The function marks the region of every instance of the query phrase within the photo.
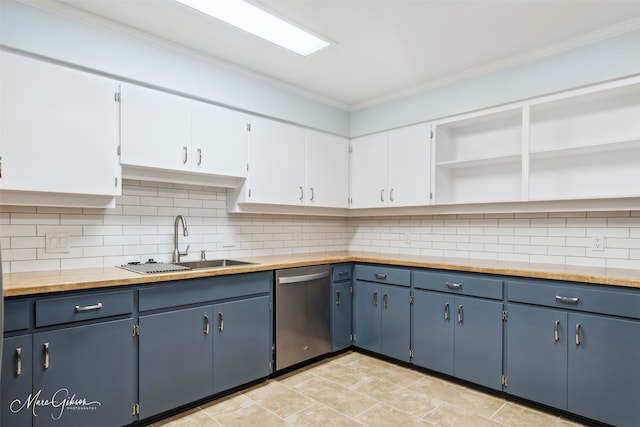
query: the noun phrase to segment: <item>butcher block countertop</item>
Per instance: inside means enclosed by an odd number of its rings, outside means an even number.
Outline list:
[[[350,251],[240,258],[232,258],[251,262],[255,264],[176,272],[152,274],[139,274],[115,267],[76,269],[35,272],[9,273],[3,276],[5,297],[32,295],[67,291],[93,289],[224,275],[263,271],[319,264],[330,264],[344,262],[359,262],[495,274],[513,276],[559,280],[636,288],[640,288],[640,271],[632,270],[541,264],[421,256]]]

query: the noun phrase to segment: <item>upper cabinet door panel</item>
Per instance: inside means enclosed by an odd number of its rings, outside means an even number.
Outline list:
[[[388,135],[388,178],[389,206],[417,206],[430,204],[431,157],[430,142],[430,124],[420,124],[391,131]]]
[[[351,188],[352,208],[361,208],[380,207],[385,205],[384,201],[388,195],[386,192],[387,182],[387,133],[382,133],[352,139],[351,173]]]
[[[314,131],[306,131],[306,138],[306,205],[311,206],[343,208],[348,207],[349,185],[349,165],[348,142],[346,138]]]
[[[251,117],[251,130],[249,138],[249,152],[250,160],[249,181],[251,194],[248,201],[255,203],[279,204],[286,205],[302,205],[304,201],[304,172],[305,134],[304,129],[272,120],[255,117]]]
[[[188,99],[162,92],[131,85],[123,85],[121,91],[121,164],[126,165],[178,170],[191,170],[191,107]]]
[[[191,163],[193,171],[227,176],[242,177],[247,177],[248,147],[248,137],[247,126],[248,118],[246,114],[200,102],[192,101],[192,141],[191,145],[192,157]]]
[[[111,196],[120,193],[114,179],[119,175],[117,163],[118,125],[118,105],[114,98],[119,86],[114,81],[84,72],[5,52],[0,52],[1,74],[0,155],[2,159],[2,177],[0,181],[0,189],[45,192],[102,195]]]

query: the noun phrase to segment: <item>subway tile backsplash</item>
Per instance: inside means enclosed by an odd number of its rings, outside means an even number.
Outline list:
[[[434,215],[391,217],[343,218],[278,215],[228,214],[226,210],[226,189],[124,180],[123,193],[113,209],[0,206],[0,230],[4,272],[14,272],[112,266],[152,258],[158,261],[170,261],[173,248],[173,220],[179,214],[186,216],[190,234],[186,238],[179,232],[179,244],[181,251],[190,243],[189,256],[184,260],[198,260],[201,250],[206,250],[208,258],[253,256],[348,250],[484,259],[640,269],[640,211],[462,215]],[[51,253],[46,251],[46,233],[67,233],[69,237],[69,251],[65,253]],[[605,236],[604,251],[592,251],[592,236],[596,234]]]

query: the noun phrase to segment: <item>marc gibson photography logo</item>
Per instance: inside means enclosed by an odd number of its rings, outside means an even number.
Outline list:
[[[42,389],[34,394],[30,394],[25,400],[17,399],[13,400],[10,405],[10,409],[14,414],[26,410],[31,410],[34,417],[38,415],[38,410],[46,408],[52,408],[51,416],[53,420],[60,420],[65,411],[89,411],[96,410],[102,403],[98,401],[89,401],[83,397],[78,397],[75,393],[71,394],[69,390],[65,388],[61,388],[54,392],[49,399],[42,396]]]

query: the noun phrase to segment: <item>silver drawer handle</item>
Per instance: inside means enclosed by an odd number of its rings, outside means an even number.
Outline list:
[[[459,304],[457,316],[458,323],[462,324],[463,322],[463,306]]]
[[[373,303],[374,307],[377,307],[378,305],[378,292],[374,292],[373,297]]]
[[[339,273],[338,271],[338,276],[342,277],[347,276],[348,276],[349,272],[347,271],[340,271]]]
[[[449,281],[445,282],[446,286],[451,289],[459,289],[463,287],[462,283],[456,283],[448,282]]]
[[[201,166],[202,162],[202,149],[200,148],[197,149],[198,155],[198,157],[197,166]]]
[[[49,343],[48,342],[43,344],[44,356],[44,363],[43,365],[44,369],[48,369],[50,365],[49,345]]]
[[[219,330],[221,333],[224,329],[224,320],[223,313],[221,312],[218,313],[219,319]]]
[[[186,164],[188,160],[188,148],[187,146],[183,146],[183,150],[184,154],[183,159],[183,164]]]
[[[392,188],[391,187],[389,195],[389,199],[392,203],[394,201],[393,192],[394,194],[394,189]]]
[[[554,329],[554,339],[556,342],[559,341],[559,329],[560,321],[556,320],[555,322]]]
[[[385,293],[383,296],[383,306],[386,310],[388,307],[388,295]]]
[[[375,278],[383,280],[387,279],[387,274],[381,273],[376,273],[374,274]]]
[[[564,303],[575,304],[577,304],[579,301],[579,297],[569,297],[557,295],[555,297],[556,301]]]
[[[299,200],[302,201],[304,200],[304,190],[302,186],[299,186],[300,195]]]
[[[311,194],[310,201],[314,201],[315,197],[314,188],[312,187],[310,187],[310,192]]]
[[[81,312],[85,311],[98,310],[102,308],[103,306],[104,305],[100,302],[98,302],[98,303],[94,305],[84,306],[80,306],[76,305],[75,308],[75,312]]]
[[[444,319],[448,321],[450,318],[450,312],[449,303],[446,303],[444,309]]]
[[[577,346],[581,344],[580,337],[580,332],[581,324],[576,324],[575,331],[575,340],[576,346]]]
[[[341,295],[340,291],[336,291],[336,305],[339,306],[341,302]]]
[[[16,348],[16,375],[19,376],[22,374],[22,348]]]
[[[205,324],[205,328],[204,332],[205,336],[209,334],[210,332],[210,322],[209,317],[208,315],[204,315]]]

